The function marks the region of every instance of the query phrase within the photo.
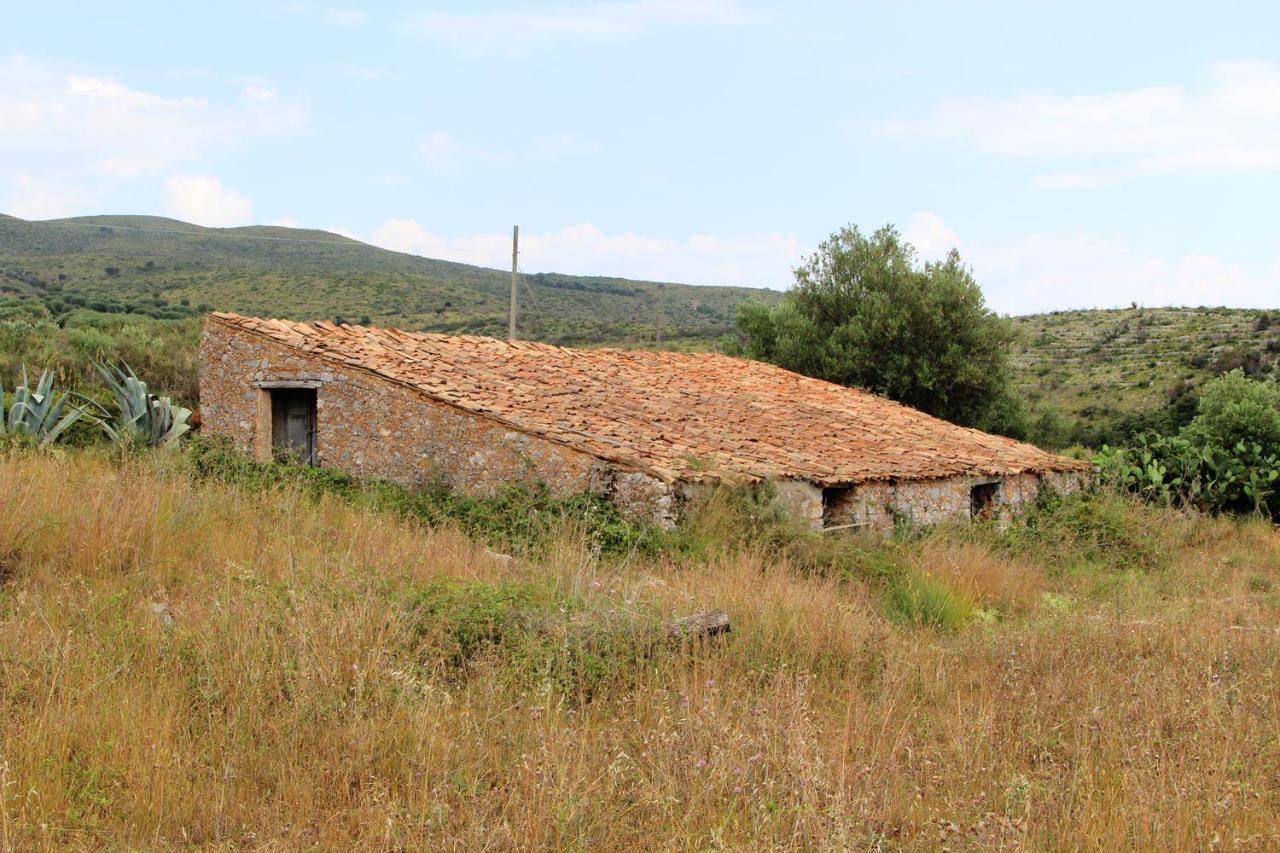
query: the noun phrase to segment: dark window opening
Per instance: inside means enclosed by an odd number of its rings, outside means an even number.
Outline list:
[[[977,484],[971,488],[971,518],[976,519],[989,519],[995,517],[1000,484],[999,482]]]
[[[272,415],[272,445],[274,454],[291,454],[307,465],[314,465],[316,461],[315,448],[316,416],[316,390],[307,388],[271,389]]]
[[[847,487],[827,487],[822,489],[822,527],[840,526],[850,520],[845,517],[850,512],[847,503],[847,498],[851,490]]]

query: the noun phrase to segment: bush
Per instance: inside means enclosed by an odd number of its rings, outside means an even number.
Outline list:
[[[1157,502],[1215,512],[1259,513],[1274,518],[1280,516],[1280,460],[1275,451],[1267,452],[1261,444],[1241,442],[1230,448],[1199,442],[1189,435],[1140,437],[1130,448],[1103,448],[1095,459],[1106,481],[1118,488]]]
[[[1132,499],[1104,490],[1092,490],[1066,496],[1045,492],[1030,511],[1015,519],[997,537],[995,545],[1017,555],[1044,564],[1053,574],[1081,570],[1152,570],[1164,565],[1165,549],[1160,537],[1159,526],[1146,509]]]
[[[658,621],[603,611],[593,611],[581,597],[561,595],[546,581],[501,581],[496,584],[442,577],[409,594],[405,602],[413,617],[413,656],[456,677],[470,676],[477,666],[488,664],[490,672],[529,687],[544,685],[588,701],[602,689],[634,677],[645,660],[656,650]]]
[[[183,405],[194,407],[198,397],[196,352],[199,335],[199,320],[164,321],[133,315],[103,314],[77,309],[54,322],[47,319],[0,320],[0,373],[13,375],[23,363],[50,368],[69,389],[105,402],[111,397],[93,365],[95,361],[109,360],[129,363],[149,386],[162,389]]]
[[[1187,429],[1188,437],[1202,445],[1224,448],[1234,448],[1238,443],[1257,444],[1269,449],[1280,449],[1280,384],[1272,380],[1258,380],[1247,378],[1242,370],[1237,369],[1206,383],[1201,390],[1197,412]]]
[[[288,456],[271,462],[259,462],[246,458],[224,442],[196,438],[189,443],[186,459],[193,473],[201,479],[212,479],[252,489],[292,488],[314,497],[329,495],[351,503],[435,524],[448,521],[500,548],[527,551],[538,550],[565,528],[573,528],[602,553],[624,556],[635,553],[656,554],[675,540],[670,533],[625,519],[613,505],[598,495],[585,494],[554,498],[543,483],[507,483],[490,496],[476,497],[458,494],[439,482],[410,487],[375,479],[360,480],[336,469],[305,465]]]
[[[1107,481],[1117,487],[1155,501],[1216,512],[1254,512],[1274,518],[1280,515],[1280,387],[1272,380],[1251,380],[1238,370],[1207,382],[1201,391],[1196,416],[1176,435],[1143,434],[1134,438],[1126,448],[1103,447],[1096,459]]]

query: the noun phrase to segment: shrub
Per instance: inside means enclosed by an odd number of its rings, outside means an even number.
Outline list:
[[[1201,390],[1195,416],[1176,435],[1145,433],[1132,437],[1125,447],[1104,446],[1096,458],[1105,479],[1115,487],[1154,501],[1216,512],[1253,512],[1275,517],[1280,513],[1280,386],[1274,381],[1249,379],[1238,369],[1206,383]]]
[[[1280,384],[1271,380],[1258,380],[1247,378],[1242,370],[1238,369],[1205,383],[1200,393],[1197,414],[1188,427],[1188,437],[1203,445],[1233,449],[1238,443],[1259,444],[1268,449],[1280,449]]]
[[[417,519],[433,524],[449,521],[499,547],[522,550],[537,550],[568,526],[601,552],[616,555],[639,553],[655,554],[672,543],[673,536],[657,528],[627,520],[612,504],[597,495],[582,494],[554,498],[543,483],[507,483],[490,496],[476,497],[459,494],[438,482],[412,487],[375,479],[360,480],[336,469],[309,466],[287,457],[264,463],[248,459],[223,442],[197,439],[189,443],[185,459],[197,478],[212,479],[251,489],[289,488],[299,490],[313,497],[331,495],[346,502]]]
[[[412,592],[405,601],[411,613],[413,654],[428,667],[436,666],[457,677],[467,677],[482,662],[492,667],[489,671],[527,686],[546,685],[588,701],[604,687],[635,675],[640,664],[656,650],[657,624],[630,616],[612,618],[608,612],[593,612],[581,597],[559,595],[546,581],[502,581],[495,583],[441,577]]]
[[[527,634],[534,620],[555,609],[555,600],[547,587],[526,583],[506,582],[496,585],[446,578],[430,583],[409,597],[409,605],[416,615],[416,635],[420,638],[431,633],[445,651],[444,660],[452,667],[462,667],[486,648],[515,642],[519,635]]]
[[[1280,459],[1275,451],[1268,452],[1260,443],[1242,441],[1229,448],[1198,442],[1195,437],[1184,434],[1179,436],[1142,436],[1130,448],[1112,448],[1104,446],[1096,458],[1105,480],[1116,487],[1154,501],[1214,512],[1257,512],[1274,518],[1280,515]]]
[[[907,572],[896,577],[888,584],[883,597],[886,613],[894,621],[916,627],[925,627],[954,633],[964,627],[976,612],[977,608],[972,596],[939,578],[914,572]]]
[[[1015,519],[995,539],[996,546],[1045,565],[1054,574],[1076,570],[1150,570],[1164,566],[1165,554],[1159,527],[1141,505],[1129,498],[1104,490],[1094,490],[1066,496],[1045,492],[1030,511]]]

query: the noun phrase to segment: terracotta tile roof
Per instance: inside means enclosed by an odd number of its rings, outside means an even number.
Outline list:
[[[808,378],[771,365],[709,353],[605,349],[569,349],[541,343],[411,332],[319,322],[310,324],[214,312],[211,320],[259,335],[325,360],[367,371],[414,388],[435,399],[579,449],[605,459],[650,472],[666,480],[798,478],[829,486],[869,481],[1078,470],[1089,466],[1009,439],[957,426],[870,393]]]

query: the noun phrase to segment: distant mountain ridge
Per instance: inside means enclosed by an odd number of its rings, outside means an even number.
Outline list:
[[[326,231],[267,226],[215,229],[153,216],[94,216],[32,222],[0,214],[0,295],[121,311],[132,310],[159,316],[178,316],[209,308],[300,319],[356,319],[416,329],[498,335],[505,333],[510,272],[386,250]],[[734,307],[745,300],[777,301],[780,291],[741,287],[699,286],[608,277],[546,273],[522,275],[520,316],[521,336],[565,344],[618,343],[643,346],[661,333],[666,345],[705,346],[732,328]]]

